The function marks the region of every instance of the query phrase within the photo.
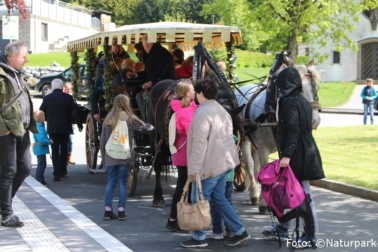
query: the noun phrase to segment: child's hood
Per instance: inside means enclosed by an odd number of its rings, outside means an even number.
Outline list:
[[[177,100],[173,99],[171,101],[171,106],[174,112],[176,112],[184,108],[181,107],[181,100]],[[198,107],[197,106],[194,101],[191,101],[190,104],[190,108],[191,106],[194,110]]]

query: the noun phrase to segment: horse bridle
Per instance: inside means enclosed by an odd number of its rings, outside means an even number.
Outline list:
[[[320,113],[321,111],[321,106],[319,102],[319,99],[317,93],[316,86],[316,82],[314,77],[311,71],[309,70],[308,69],[308,74],[305,74],[309,76],[311,83],[312,93],[313,97],[313,101],[311,102],[310,102],[312,110],[313,109],[317,109]]]

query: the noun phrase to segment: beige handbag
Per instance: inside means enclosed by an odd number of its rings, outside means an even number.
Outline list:
[[[188,179],[183,190],[183,193],[180,202],[177,203],[177,217],[179,226],[182,230],[195,231],[199,230],[208,229],[211,223],[210,205],[208,200],[204,200],[202,192],[202,187],[200,178],[198,174],[196,176],[196,204],[192,205],[188,203],[188,197],[189,191],[188,193],[189,184],[191,181],[190,176]]]

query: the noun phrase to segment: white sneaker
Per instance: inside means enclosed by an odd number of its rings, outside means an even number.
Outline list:
[[[212,232],[212,234],[211,232],[207,238],[210,239],[216,240],[220,240],[224,239],[224,238],[223,234],[216,234]]]

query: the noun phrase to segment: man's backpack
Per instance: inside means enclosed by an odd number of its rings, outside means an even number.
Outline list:
[[[258,180],[261,185],[262,194],[270,211],[275,215],[281,224],[295,218],[296,220],[296,225],[295,229],[298,239],[299,235],[299,217],[303,217],[306,228],[306,233],[311,234],[315,234],[314,221],[310,206],[311,198],[307,195],[306,195],[302,186],[295,176],[290,166],[284,168],[280,168],[280,160],[276,160],[267,164],[258,174]]]

